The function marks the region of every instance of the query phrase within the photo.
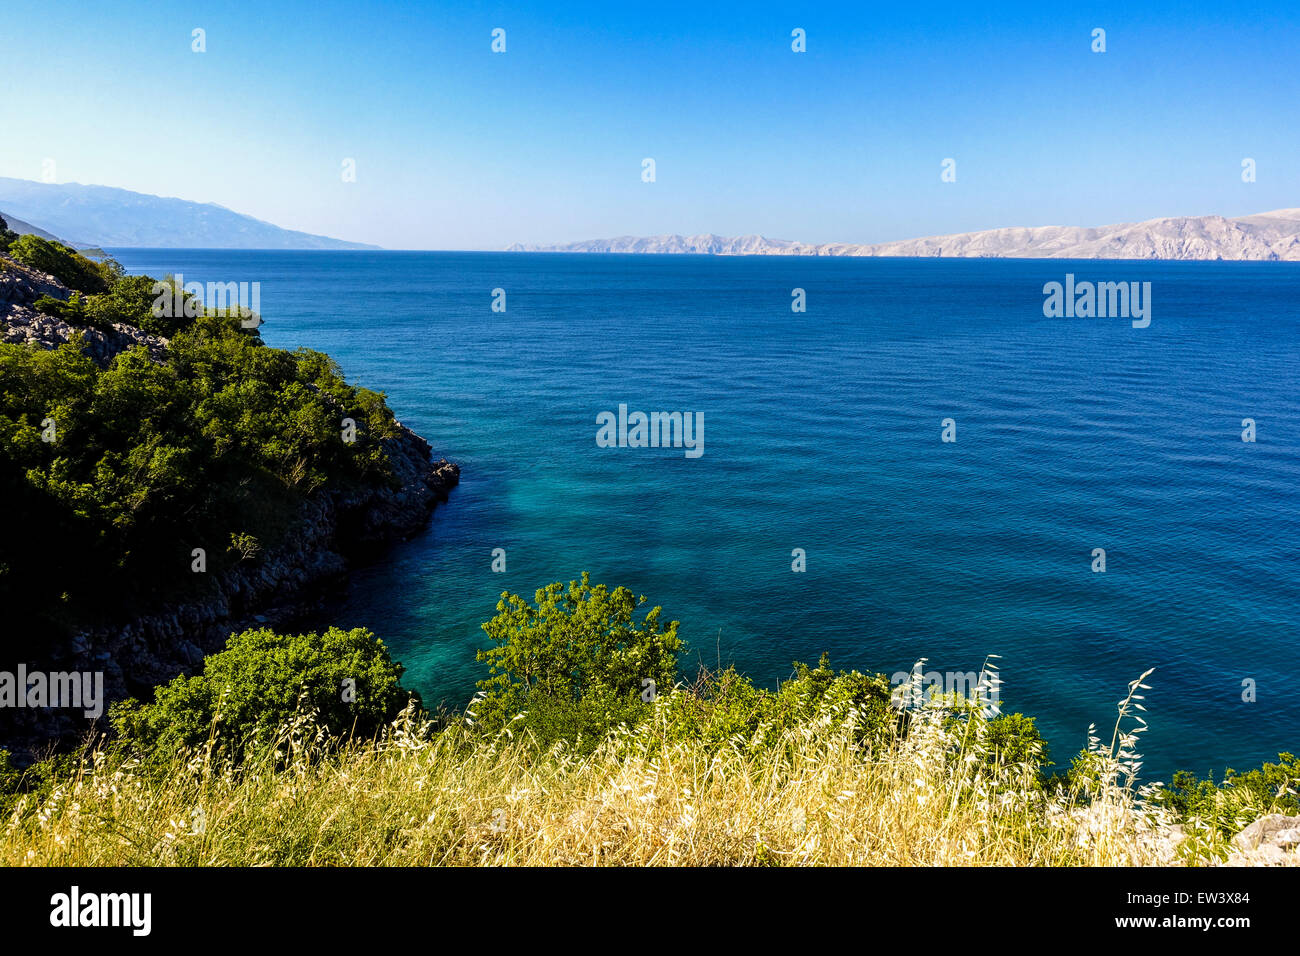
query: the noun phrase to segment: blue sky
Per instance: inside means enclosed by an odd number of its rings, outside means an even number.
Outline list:
[[[95,4],[5,0],[0,27],[0,175],[39,180],[45,158],[56,160],[56,180],[103,184],[224,205],[282,226],[398,248],[493,249],[511,243],[666,233],[758,234],[809,241],[873,242],[1010,225],[1092,225],[1169,215],[1242,214],[1300,205],[1300,4],[996,4],[963,4],[571,3],[551,6],[487,3],[248,2]],[[506,29],[507,52],[491,53],[491,29]],[[807,31],[807,53],[791,52],[791,29]],[[191,30],[206,30],[207,53],[191,53]],[[957,182],[940,182],[941,161],[956,159]],[[1090,51],[1094,27],[1106,29],[1107,53]],[[1257,182],[1240,181],[1244,157],[1257,160]],[[656,183],[640,181],[644,157],[656,159]],[[343,159],[356,159],[357,182],[341,182]]]

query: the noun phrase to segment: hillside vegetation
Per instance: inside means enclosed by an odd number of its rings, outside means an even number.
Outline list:
[[[177,289],[176,299],[197,306],[169,315],[153,307],[159,291],[150,277],[126,276],[113,260],[94,262],[57,243],[31,235],[18,237],[0,227],[0,253],[67,286],[67,297],[41,296],[31,308],[75,330],[57,349],[0,341],[0,493],[7,505],[0,545],[0,596],[11,635],[25,635],[24,653],[34,651],[38,640],[108,616],[125,616],[163,595],[180,596],[203,586],[203,576],[194,574],[195,549],[201,549],[206,572],[219,572],[274,545],[297,513],[297,505],[323,487],[381,486],[393,481],[382,442],[396,433],[394,417],[380,394],[348,385],[330,357],[306,349],[290,352],[267,347],[241,314],[208,310]],[[94,330],[128,333],[161,347],[136,344],[100,362],[82,344]],[[356,424],[350,440],[344,439],[344,418]]]
[[[900,709],[885,676],[804,666],[776,690],[758,688],[734,670],[707,671],[658,695],[645,693],[645,667],[676,681],[677,629],[625,589],[596,586],[584,579],[538,590],[533,603],[506,594],[484,629],[493,645],[479,655],[491,665],[473,705],[461,714],[430,714],[397,690],[400,673],[384,646],[362,631],[292,636],[256,631],[235,636],[199,676],[174,680],[149,701],[114,708],[115,737],[89,742],[85,753],[0,772],[7,825],[0,843],[0,863],[12,865],[589,865],[1198,865],[1229,860],[1232,834],[1265,813],[1296,813],[1300,769],[1294,757],[1218,783],[1183,778],[1180,789],[1137,784],[1142,678],[1132,682],[1109,727],[1058,776],[1047,773],[1047,754],[1031,717],[987,714],[971,701],[942,696]]]
[[[846,865],[1099,865],[1297,863],[1300,767],[1294,756],[1216,781],[1181,772],[1169,786],[1139,783],[1146,673],[1137,677],[1085,749],[1056,770],[1032,717],[988,708],[988,699],[926,694],[920,665],[902,695],[884,675],[795,663],[792,679],[766,690],[732,668],[681,673],[679,626],[625,588],[594,584],[585,576],[522,596],[506,593],[485,625],[484,676],[465,711],[431,713],[401,683],[403,669],[365,628],[283,633],[267,625],[232,633],[224,649],[134,700],[120,685],[108,718],[77,750],[60,749],[34,762],[0,749],[0,865],[427,865],[431,864]],[[202,586],[193,555],[203,552],[208,572],[236,567],[274,546],[313,496],[355,488],[416,489],[353,521],[358,538],[378,526],[412,527],[459,469],[430,471],[428,445],[406,431],[406,453],[384,443],[400,429],[381,395],[348,385],[327,355],[267,348],[244,314],[185,308],[170,317],[153,308],[157,284],[34,235],[16,236],[0,222],[0,307],[17,316],[0,347],[0,490],[8,506],[0,540],[0,593],[8,658],[32,659],[40,638]],[[93,660],[169,678],[183,669],[167,656],[110,659],[135,645],[132,634]],[[319,502],[320,531],[301,550],[333,546],[341,508]],[[292,561],[262,582],[271,592],[302,577]],[[1240,831],[1272,813],[1267,848]],[[179,617],[161,640],[192,637]]]

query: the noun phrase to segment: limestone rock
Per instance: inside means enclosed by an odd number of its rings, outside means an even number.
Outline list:
[[[1232,842],[1233,846],[1225,865],[1230,866],[1300,866],[1300,855],[1297,851],[1297,846],[1300,842],[1300,816],[1287,816],[1280,814],[1270,814],[1255,821],[1234,836]]]
[[[971,257],[1178,260],[1300,260],[1300,209],[1286,209],[1231,219],[1220,216],[1172,217],[1094,227],[1062,226],[1011,227],[874,244],[808,243],[753,235],[728,237],[711,234],[640,237],[628,236],[555,245],[513,244],[505,251],[520,251],[742,255],[885,257]]]
[[[1262,845],[1275,845],[1281,847],[1293,847],[1298,842],[1295,838],[1296,828],[1300,827],[1300,816],[1287,816],[1279,814],[1271,814],[1258,819],[1234,836],[1233,843],[1243,851],[1253,850]]]

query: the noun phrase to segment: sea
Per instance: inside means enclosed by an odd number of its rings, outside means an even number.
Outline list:
[[[462,468],[461,483],[422,534],[357,572],[324,611],[340,627],[365,626],[385,641],[429,706],[465,707],[486,667],[474,657],[503,591],[522,594],[590,572],[593,581],[626,586],[680,625],[683,673],[730,664],[773,688],[801,661],[898,675],[916,666],[956,685],[990,661],[999,668],[1001,709],[1034,715],[1060,766],[1086,745],[1090,725],[1107,742],[1129,683],[1146,671],[1143,778],[1249,769],[1300,742],[1300,263],[834,258],[435,252],[313,252],[113,249],[129,272],[201,282],[257,282],[267,344],[329,352],[351,382],[384,392],[398,418]],[[1149,291],[1147,318],[1048,315],[1046,285],[1129,282]],[[622,413],[679,412],[704,428],[698,447],[641,447],[599,430]]]

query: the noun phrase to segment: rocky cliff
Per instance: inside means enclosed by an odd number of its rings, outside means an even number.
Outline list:
[[[197,667],[205,655],[221,648],[231,633],[258,625],[275,625],[302,616],[327,592],[343,586],[348,567],[425,528],[436,506],[459,481],[459,466],[445,460],[433,461],[429,443],[399,423],[398,435],[383,442],[396,481],[390,486],[324,490],[303,501],[289,534],[279,546],[209,578],[205,596],[180,602],[160,601],[157,607],[127,622],[109,619],[88,625],[60,644],[49,658],[28,665],[48,671],[102,671],[108,701],[148,692],[152,687]],[[115,326],[111,333],[77,327],[37,312],[32,305],[43,294],[66,301],[71,292],[58,281],[0,256],[0,341],[22,343],[39,348],[55,348],[79,332],[90,356],[103,366],[122,350],[143,343],[157,357],[166,349],[167,341],[128,326]],[[0,746],[19,754],[33,750],[52,737],[85,733],[90,723],[76,712],[0,708]]]

